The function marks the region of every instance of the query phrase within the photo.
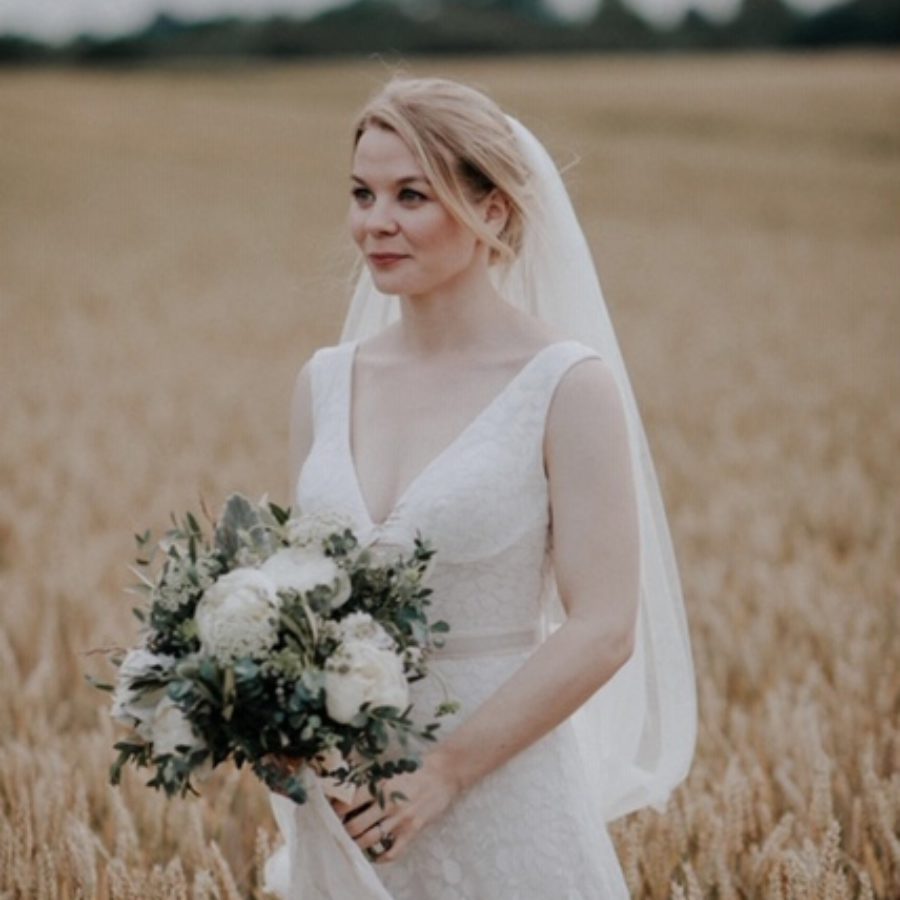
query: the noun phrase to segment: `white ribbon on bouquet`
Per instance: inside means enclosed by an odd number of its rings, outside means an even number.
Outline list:
[[[276,821],[286,843],[268,859],[265,868],[265,889],[284,900],[335,900],[340,897],[355,900],[392,900],[365,854],[351,837],[326,796],[321,779],[308,767],[304,766],[300,774],[307,792],[307,801],[301,805],[277,793],[270,793],[271,804]]]

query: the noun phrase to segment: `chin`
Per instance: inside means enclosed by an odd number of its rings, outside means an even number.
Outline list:
[[[386,277],[382,274],[377,272],[371,272],[371,277],[374,285],[380,292],[388,294],[403,294],[408,292],[408,282],[403,279],[397,279]]]
[[[386,293],[399,295],[419,292],[420,288],[414,281],[407,276],[394,275],[369,268],[370,273],[373,283],[382,293]]]
[[[412,273],[389,272],[370,267],[369,270],[373,284],[382,294],[413,297],[428,295],[450,282],[451,278],[443,277],[419,278],[411,277]]]

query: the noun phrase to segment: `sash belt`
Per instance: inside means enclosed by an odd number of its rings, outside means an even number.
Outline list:
[[[535,648],[542,642],[541,625],[539,621],[532,625],[513,629],[507,628],[483,629],[464,631],[453,628],[446,634],[438,636],[444,643],[443,647],[434,649],[429,657],[433,659],[460,659],[485,655],[507,655]]]

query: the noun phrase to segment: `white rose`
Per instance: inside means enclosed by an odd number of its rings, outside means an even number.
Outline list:
[[[337,722],[348,723],[357,714],[364,703],[369,702],[372,707],[383,706],[393,706],[402,710],[408,705],[409,691],[401,660],[394,652],[380,648],[369,642],[357,640],[344,643],[332,655],[326,663],[325,679],[326,707],[329,716]]]
[[[330,558],[320,552],[301,547],[291,547],[279,550],[266,560],[259,570],[273,581],[277,589],[298,591],[299,595],[320,586],[327,586],[335,592],[330,604],[331,609],[336,609],[345,603],[351,594],[351,583],[348,574]]]
[[[238,568],[225,575],[203,593],[194,615],[202,650],[226,665],[241,657],[258,657],[273,647],[277,639],[279,599],[276,592],[276,585],[266,574],[252,568]]]
[[[152,675],[165,673],[173,668],[176,661],[172,656],[154,654],[142,647],[130,650],[119,667],[110,715],[115,720],[135,727],[139,734],[146,739],[150,740],[150,727],[157,705],[165,693],[165,686],[152,691],[137,692],[133,686],[134,682]]]

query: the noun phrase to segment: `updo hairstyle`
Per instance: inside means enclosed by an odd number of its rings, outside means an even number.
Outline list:
[[[490,247],[489,262],[511,263],[519,254],[523,242],[531,174],[518,144],[515,134],[500,107],[490,98],[476,89],[452,80],[434,77],[418,78],[395,74],[366,104],[358,115],[354,128],[353,152],[364,131],[372,125],[395,132],[412,152],[441,201],[456,220],[470,229]],[[496,187],[508,201],[509,215],[503,230],[496,237],[475,214],[474,205]]]

